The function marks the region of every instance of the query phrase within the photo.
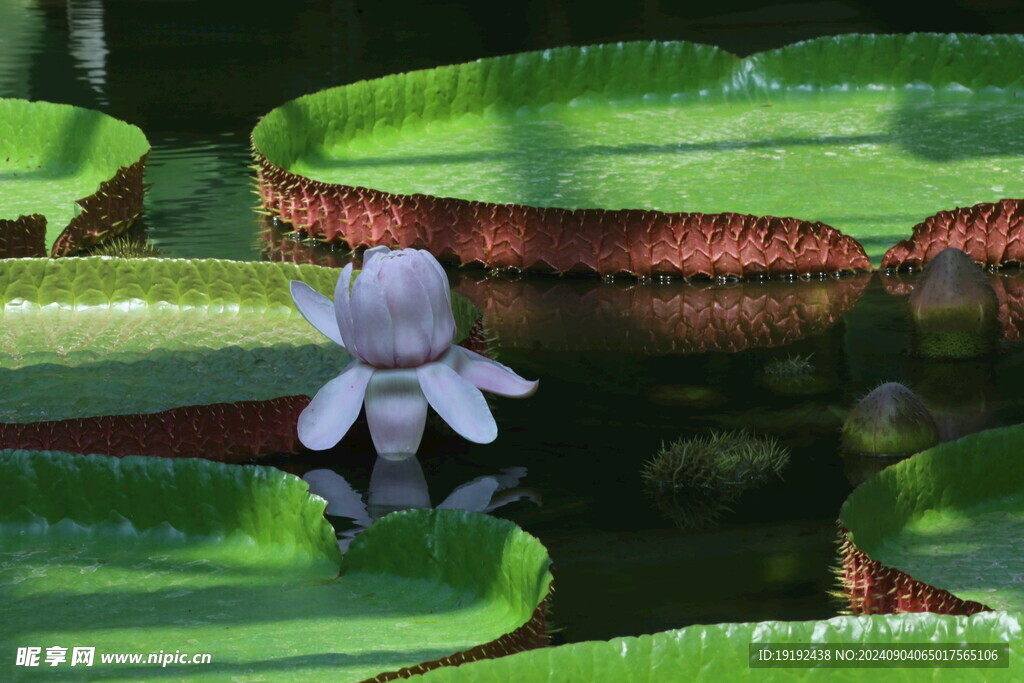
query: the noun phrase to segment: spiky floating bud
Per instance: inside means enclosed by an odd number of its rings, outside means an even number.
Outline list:
[[[119,258],[155,258],[163,256],[163,252],[151,242],[143,240],[122,236],[101,242],[87,251],[78,255],[87,256],[107,256]]]
[[[907,456],[928,449],[939,442],[939,431],[931,414],[918,396],[898,382],[889,382],[873,390],[862,398],[850,414],[843,426],[843,444],[849,452],[866,456]]]
[[[775,440],[758,438],[744,431],[713,433],[709,436],[678,440],[667,447],[663,446],[656,456],[645,464],[641,474],[646,488],[664,514],[682,527],[697,527],[712,523],[719,515],[727,511],[732,503],[745,491],[760,484],[772,474],[778,474],[789,461],[789,450],[779,446]]]
[[[850,413],[842,429],[843,446],[850,452],[863,455],[892,456],[904,456],[919,452],[937,444],[939,440],[939,433],[933,418],[921,400],[909,389],[902,384],[891,382],[879,386],[862,399]]]
[[[943,250],[929,263],[908,301],[913,327],[913,346],[916,353],[929,358],[969,358],[979,356],[991,351],[1000,335],[999,302],[983,271],[961,250],[951,247]]]
[[[811,361],[813,354],[803,355],[791,355],[784,358],[778,358],[768,362],[764,367],[761,374],[761,381],[764,386],[775,393],[785,395],[806,395],[826,392],[830,390],[834,383],[831,378],[819,372]]]

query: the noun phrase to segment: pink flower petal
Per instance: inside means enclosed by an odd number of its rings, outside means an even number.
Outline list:
[[[375,369],[359,361],[354,361],[338,376],[323,386],[299,416],[298,425],[299,440],[308,448],[315,450],[323,450],[333,447],[343,438],[359,414],[367,388]]]
[[[497,437],[497,427],[485,399],[479,390],[448,366],[439,362],[434,362],[418,367],[416,371],[420,386],[428,402],[442,418],[458,433],[468,440],[478,443],[489,443]]]
[[[427,411],[427,400],[422,393],[415,369],[376,370],[367,388],[365,400],[367,419],[374,445],[379,456],[390,459],[401,459],[416,453],[423,435]]]
[[[420,252],[421,256],[420,260],[428,264],[429,269],[439,281],[443,283],[443,290],[448,309],[451,310],[450,288],[450,284],[446,273],[443,268],[434,256],[429,251],[421,250]]]
[[[428,299],[430,319],[430,356],[424,360],[434,361],[445,352],[455,339],[456,327],[450,297],[450,286],[446,275],[436,260],[428,251],[414,251],[414,257],[410,262],[410,269]]]
[[[507,367],[461,346],[452,346],[449,351],[438,361],[450,367],[475,387],[499,395],[509,397],[528,397],[536,391],[540,381],[530,381],[523,378]]]
[[[433,295],[417,275],[415,268],[416,259],[406,256],[400,258],[379,276],[383,282],[383,288],[394,331],[394,352],[395,366],[405,368],[417,366],[434,359],[431,354],[434,323],[432,304]]]
[[[376,258],[391,252],[390,248],[382,245],[365,250],[362,255],[362,264],[364,269]]]
[[[344,342],[338,325],[333,302],[327,297],[314,290],[304,282],[293,280],[290,284],[290,290],[293,300],[301,315],[315,328],[329,339],[344,347]]]
[[[360,270],[360,275],[366,274],[370,274],[376,277],[376,275],[388,260],[393,257],[393,254],[399,253],[403,250],[392,250],[383,246],[380,246],[364,251],[362,258],[362,266]]]
[[[335,290],[334,297],[334,309],[338,328],[347,350],[358,358],[359,352],[356,342],[352,317],[350,294],[350,285],[354,266],[350,263],[341,270]]]
[[[380,279],[380,268],[366,267],[361,271],[352,288],[350,301],[355,340],[359,357],[368,363],[379,368],[395,368],[394,339],[394,325],[388,307],[385,284]],[[377,257],[370,266],[376,265],[387,259]]]

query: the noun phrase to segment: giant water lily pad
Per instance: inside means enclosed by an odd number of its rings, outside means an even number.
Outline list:
[[[1,670],[6,681],[27,669],[14,667],[17,647],[68,647],[69,662],[56,668],[45,667],[47,675],[136,679],[170,674],[194,680],[359,680],[448,657],[490,643],[493,655],[537,643],[535,614],[549,589],[548,557],[540,543],[508,522],[472,513],[449,511],[409,511],[385,517],[354,542],[339,569],[339,549],[320,498],[309,496],[305,482],[272,468],[224,465],[197,459],[114,458],[45,452],[0,451],[0,595],[6,611],[0,627]],[[102,665],[101,654],[175,652],[211,654],[210,664],[163,669],[158,665]],[[95,647],[94,667],[70,667],[71,647]]]
[[[126,230],[141,210],[143,199],[143,171],[150,147],[144,135],[138,128],[96,111],[59,104],[0,98],[0,257],[61,255],[86,248],[107,236]]]
[[[843,505],[840,519],[848,537],[844,549],[845,583],[854,611],[973,611],[984,608],[1024,611],[1024,461],[1020,451],[1024,424],[974,434],[935,447],[890,467],[855,490]]]
[[[813,680],[846,681],[908,681],[931,680],[1014,681],[1024,675],[1024,642],[1019,615],[988,613],[967,618],[926,614],[862,617],[840,617],[824,621],[702,625],[637,637],[618,638],[602,642],[587,642],[539,650],[428,673],[413,680],[465,682],[508,681],[654,681],[794,681]],[[1008,656],[1000,661],[1009,667],[992,669],[973,661],[970,667],[951,668],[932,665],[919,667],[882,668],[855,661],[844,667],[795,667],[761,668],[751,665],[751,649],[765,643],[830,645],[845,652],[870,643],[879,650],[924,643],[969,643],[984,647],[991,644],[1008,644]]]
[[[293,305],[288,283],[295,278],[330,296],[339,271],[323,267],[207,260],[145,259],[129,260],[94,257],[67,259],[14,259],[0,261],[0,382],[0,438],[6,447],[43,446],[38,434],[90,433],[109,444],[122,440],[116,430],[136,424],[147,429],[132,431],[131,443],[171,445],[173,453],[223,458],[235,438],[249,445],[240,456],[251,457],[265,447],[281,449],[285,434],[294,441],[295,418],[304,405],[299,399],[314,394],[352,359],[308,324]],[[478,311],[458,295],[452,297],[458,328],[457,339],[464,339]],[[77,452],[96,452],[97,438],[75,436]],[[140,420],[110,418],[137,415],[157,416]]]
[[[876,266],[883,252],[928,216],[940,210],[1024,194],[1024,36],[913,35],[852,35],[821,38],[740,59],[714,47],[684,43],[637,43],[553,49],[392,76],[328,90],[291,101],[268,114],[252,132],[264,204],[301,229],[352,244],[422,243],[436,253],[490,265],[565,270],[580,267],[605,273],[749,275],[867,267],[858,246],[813,223],[750,220],[720,212],[821,221],[859,239]]]

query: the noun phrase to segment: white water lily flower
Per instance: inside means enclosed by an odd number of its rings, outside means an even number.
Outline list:
[[[365,399],[367,421],[377,454],[389,459],[403,459],[416,453],[424,430],[428,403],[460,436],[477,443],[489,443],[497,437],[497,427],[480,389],[507,397],[525,397],[535,392],[539,382],[525,380],[507,367],[453,343],[456,331],[447,276],[435,258],[425,250],[377,247],[364,252],[362,272],[354,280],[352,263],[341,270],[333,302],[301,281],[291,281],[291,295],[302,316],[323,334],[343,347],[356,359],[337,377],[323,386],[298,418],[298,437],[306,447],[317,451],[331,448],[342,439],[358,416]]]

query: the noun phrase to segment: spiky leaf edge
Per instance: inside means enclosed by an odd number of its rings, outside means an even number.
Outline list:
[[[884,549],[885,539],[898,533],[920,513],[973,505],[1020,493],[1024,475],[1024,460],[1018,457],[1019,444],[1024,437],[1024,424],[974,433],[955,441],[940,444],[889,467],[854,490],[843,504],[840,511],[841,545],[845,571],[850,571],[851,609],[855,610],[868,598],[883,594],[888,597],[875,603],[880,608],[917,605],[946,606],[957,613],[971,613],[992,607],[962,596],[924,575],[914,577],[900,570],[898,558],[890,558]],[[870,582],[864,578],[865,571],[873,574]]]
[[[39,101],[33,102],[10,99],[6,102],[23,103],[25,109],[53,108],[70,109],[88,116],[95,116],[116,121],[135,147],[144,145],[144,151],[136,158],[130,155],[122,159],[120,167],[111,167],[112,175],[100,183],[96,191],[74,201],[80,207],[77,213],[55,238],[52,245],[47,245],[48,220],[44,211],[12,218],[0,218],[0,258],[13,258],[59,256],[85,249],[127,230],[142,210],[144,194],[143,176],[150,149],[149,143],[140,129],[133,125],[114,119],[100,112],[67,105]],[[107,145],[109,140],[100,140],[96,145]]]

